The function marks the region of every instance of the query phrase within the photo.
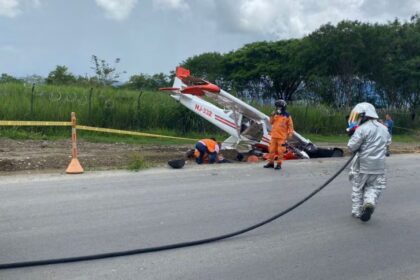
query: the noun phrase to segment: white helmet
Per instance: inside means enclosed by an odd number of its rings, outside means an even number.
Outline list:
[[[365,102],[356,105],[351,112],[348,121],[348,129],[346,130],[350,130],[355,128],[360,125],[363,119],[367,117],[375,119],[379,118],[376,112],[375,108],[372,104]]]

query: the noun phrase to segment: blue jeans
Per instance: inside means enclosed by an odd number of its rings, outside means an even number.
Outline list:
[[[210,153],[205,145],[200,142],[197,142],[195,147],[199,152],[199,157],[196,158],[196,162],[199,164],[202,164],[204,155],[207,153],[209,158],[209,164],[212,164],[216,162],[217,156],[217,152]]]
[[[195,146],[195,147],[199,152],[199,157],[196,158],[197,165],[198,164],[202,164],[203,162],[203,158],[204,156],[207,152],[207,147],[200,142],[197,142]]]

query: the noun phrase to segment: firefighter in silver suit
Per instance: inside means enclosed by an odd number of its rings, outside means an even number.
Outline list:
[[[349,178],[352,183],[352,216],[366,222],[370,219],[375,209],[379,196],[386,187],[385,166],[385,156],[387,151],[387,147],[391,142],[391,137],[386,127],[382,124],[378,122],[378,116],[374,107],[371,103],[364,102],[356,105],[353,109],[348,120],[349,125],[347,130],[351,137],[348,143],[348,147],[356,155],[352,162],[350,170]]]

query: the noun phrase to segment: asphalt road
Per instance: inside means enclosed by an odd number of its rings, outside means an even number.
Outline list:
[[[70,176],[64,175],[8,176],[0,177],[0,263],[67,257],[127,250],[200,239],[235,231],[270,217],[293,204],[319,186],[343,164],[346,159],[287,161],[282,171],[262,169],[262,164],[252,165],[244,164],[204,166],[187,166],[182,170],[156,169],[133,173],[124,171],[95,173]],[[0,279],[242,279],[391,279],[420,279],[420,155],[392,155],[388,160],[388,185],[370,222],[363,223],[350,217],[351,191],[346,172],[342,174],[328,187],[297,209],[276,221],[243,235],[212,244],[147,254],[85,262],[7,270],[0,271]]]

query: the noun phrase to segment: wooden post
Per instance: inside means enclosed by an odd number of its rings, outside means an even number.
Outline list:
[[[72,144],[72,158],[70,163],[66,171],[67,174],[80,174],[84,172],[83,168],[77,158],[77,139],[76,128],[77,122],[76,115],[73,111],[71,114],[72,132],[72,138],[71,136]]]
[[[92,101],[93,87],[91,87],[90,90],[89,94],[88,107],[88,118],[89,124],[92,124],[93,123],[92,118]]]
[[[32,84],[31,95],[31,105],[30,110],[31,118],[35,117],[34,116],[34,101],[35,95],[34,97],[35,87],[35,83]]]

